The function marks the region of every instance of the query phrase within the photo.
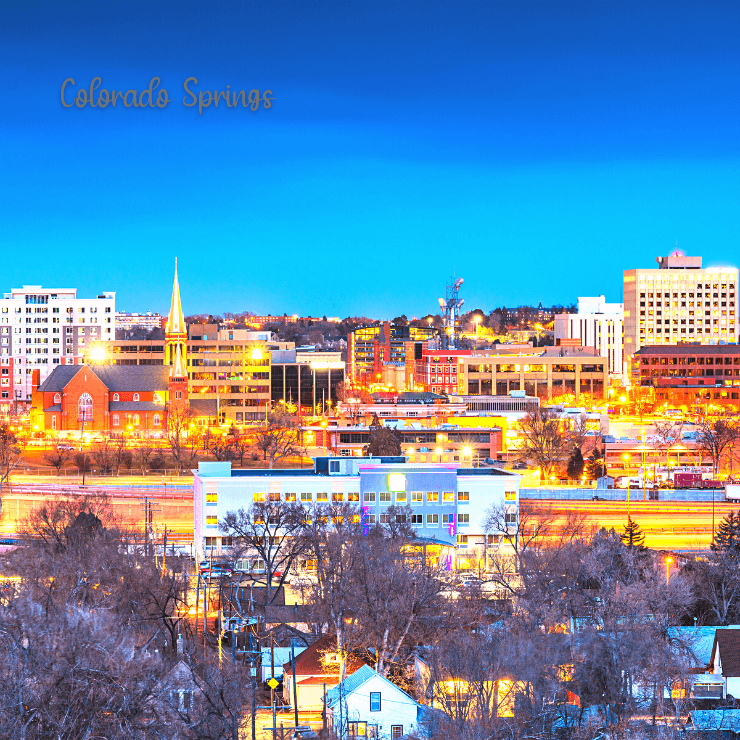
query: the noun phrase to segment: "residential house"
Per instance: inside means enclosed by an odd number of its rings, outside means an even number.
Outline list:
[[[722,676],[724,683],[724,698],[731,696],[740,699],[740,630],[723,628],[716,630],[710,661],[710,669],[712,674]]]
[[[341,736],[347,736],[351,738],[376,738],[384,740],[397,740],[416,729],[420,712],[422,708],[413,698],[386,678],[380,675],[367,665],[364,665],[327,693],[326,704],[327,719],[330,725]]]
[[[320,711],[323,707],[323,698],[324,690],[329,690],[340,684],[339,659],[336,649],[336,638],[332,635],[324,635],[295,658],[295,680],[297,688],[297,702],[299,710]],[[283,664],[283,699],[287,705],[293,705],[293,666],[291,660]],[[346,661],[345,675],[350,675],[369,662],[354,654],[350,654]]]

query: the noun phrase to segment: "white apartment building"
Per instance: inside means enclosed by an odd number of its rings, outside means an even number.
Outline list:
[[[621,381],[627,377],[623,362],[624,332],[624,305],[620,303],[607,303],[602,295],[595,297],[578,297],[578,314],[557,314],[554,319],[554,332],[556,343],[563,339],[579,339],[581,346],[596,347],[597,355],[608,358],[608,371],[611,379]]]
[[[624,320],[625,354],[628,358],[643,346],[689,342],[712,345],[736,343],[738,335],[738,312],[736,294],[738,279],[738,269],[734,267],[702,268],[702,258],[685,256],[677,253],[670,256],[657,258],[658,267],[654,269],[633,269],[624,272]]]
[[[77,289],[46,288],[36,285],[27,285],[4,294],[0,304],[0,412],[11,413],[13,405],[30,403],[32,370],[39,369],[41,383],[58,364],[81,364],[86,351],[98,340],[114,340],[115,316],[115,292],[107,292],[90,299],[77,298]]]
[[[154,329],[162,328],[162,315],[149,311],[145,313],[138,313],[116,312],[115,317],[115,329],[126,330],[130,330],[136,328],[143,328],[150,331]]]

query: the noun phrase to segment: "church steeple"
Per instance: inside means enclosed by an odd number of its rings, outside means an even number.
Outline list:
[[[165,364],[170,366],[170,376],[187,378],[187,329],[182,310],[176,260],[175,265],[175,272],[170,311],[165,327]]]

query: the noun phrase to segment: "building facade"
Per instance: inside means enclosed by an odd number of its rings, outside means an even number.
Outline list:
[[[211,417],[215,418],[214,409],[200,399],[190,400],[185,365],[185,352],[182,343],[184,321],[179,298],[179,282],[175,271],[171,312],[167,324],[165,339],[168,362],[163,365],[132,366],[98,365],[58,365],[42,383],[37,369],[32,376],[34,386],[31,422],[41,430],[60,433],[77,432],[103,432],[111,434],[129,434],[146,438],[163,436],[168,421],[178,416],[185,425],[185,417],[208,421]]]
[[[135,329],[142,329],[149,331],[162,328],[164,319],[160,314],[149,311],[145,313],[138,313],[116,312],[115,317],[115,329],[125,331]]]
[[[502,534],[486,532],[486,511],[492,507],[504,507],[508,523],[513,527],[517,522],[519,498],[519,476],[508,471],[491,468],[468,468],[453,464],[422,465],[405,462],[403,458],[316,458],[313,470],[281,470],[231,469],[231,463],[200,463],[194,477],[195,547],[200,557],[230,551],[218,526],[228,512],[248,508],[252,503],[264,501],[300,503],[309,508],[315,505],[344,503],[357,506],[367,527],[386,522],[387,510],[391,505],[410,509],[411,524],[421,542],[437,548],[435,556],[443,568],[485,568],[488,552],[493,553],[504,545]]]
[[[556,314],[554,321],[554,336],[556,345],[565,339],[578,339],[581,347],[594,347],[598,355],[607,358],[608,371],[612,379],[621,381],[626,376],[623,363],[624,327],[624,305],[620,303],[606,303],[604,295],[596,297],[578,297],[578,314]]]
[[[90,299],[77,298],[77,289],[44,288],[40,286],[24,286],[3,295],[0,305],[0,413],[14,413],[19,404],[29,406],[32,395],[32,370],[38,370],[42,383],[57,365],[80,364],[97,342],[114,339],[115,333],[115,293],[107,292]]]
[[[459,395],[472,396],[508,396],[513,391],[523,391],[526,396],[549,400],[564,395],[573,395],[577,404],[586,396],[597,400],[606,398],[609,385],[607,358],[596,356],[591,348],[577,347],[550,347],[543,349],[535,349],[528,353],[500,355],[477,353],[471,356],[458,358],[457,378]]]
[[[624,271],[624,352],[628,357],[644,346],[674,344],[684,341],[709,345],[736,343],[738,334],[738,312],[736,294],[738,268],[702,268],[702,258],[675,254],[664,258],[658,258],[658,267],[654,269],[634,269]]]
[[[635,382],[643,389],[650,389],[654,395],[655,404],[692,411],[704,410],[709,406],[717,406],[736,411],[740,410],[740,346],[736,344],[715,346],[679,344],[674,346],[644,347],[634,354]]]
[[[274,350],[270,352],[271,398],[272,404],[294,404],[301,414],[323,414],[337,404],[337,387],[345,380],[345,362],[341,360],[341,352],[302,352],[298,350]]]
[[[347,367],[349,379],[352,383],[366,384],[380,381],[382,377],[382,368],[385,363],[406,364],[406,342],[425,342],[435,336],[437,330],[430,327],[415,327],[384,322],[376,326],[359,328],[348,335]]]

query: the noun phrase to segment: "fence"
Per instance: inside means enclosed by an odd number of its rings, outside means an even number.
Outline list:
[[[629,496],[629,500],[634,502],[645,501],[690,501],[723,502],[727,501],[724,489],[705,490],[689,489],[616,489],[541,487],[536,488],[520,488],[519,495],[521,499],[529,499],[540,500],[544,499],[577,500],[627,501]]]

